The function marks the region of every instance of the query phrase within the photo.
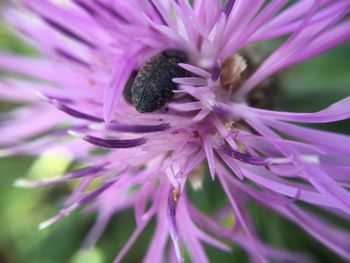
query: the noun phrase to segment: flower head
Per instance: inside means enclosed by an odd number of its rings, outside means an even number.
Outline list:
[[[350,99],[346,98],[317,113],[291,113],[259,108],[250,99],[250,95],[267,79],[279,70],[319,54],[347,40],[350,36],[350,21],[345,17],[349,14],[350,4],[348,0],[306,0],[290,2],[286,0],[267,1],[245,0],[210,1],[164,0],[94,1],[90,0],[34,1],[23,1],[14,9],[7,10],[7,16],[25,36],[39,48],[44,56],[32,58],[0,53],[0,69],[29,77],[24,79],[12,77],[2,78],[0,85],[1,98],[23,103],[23,106],[3,116],[0,143],[4,146],[1,155],[25,153],[39,155],[49,148],[59,144],[69,150],[78,162],[88,164],[85,168],[73,171],[61,177],[37,181],[19,180],[16,185],[31,187],[64,183],[80,179],[79,184],[57,216],[41,224],[39,228],[44,228],[68,215],[78,207],[89,205],[100,214],[84,244],[86,248],[94,245],[113,214],[130,207],[135,211],[136,229],[115,260],[119,263],[152,218],[156,218],[157,225],[144,262],[177,262],[183,262],[183,248],[187,248],[193,262],[209,262],[203,247],[204,242],[224,251],[231,251],[226,241],[236,243],[247,251],[254,262],[267,262],[272,259],[304,262],[300,255],[267,245],[257,235],[245,204],[249,200],[255,201],[295,223],[342,257],[350,260],[348,247],[350,236],[310,211],[298,205],[297,200],[314,206],[348,219],[350,212],[350,194],[347,190],[350,149],[348,136],[303,127],[296,123],[324,123],[347,119],[350,115]],[[192,204],[186,193],[186,184],[199,189],[205,175],[203,167],[207,163],[212,180],[219,180],[229,204],[215,215],[206,215]],[[285,36],[286,40],[264,60],[256,70],[244,52],[245,48],[259,42]],[[221,223],[222,218],[233,213],[235,221],[229,228]],[[93,181],[102,179],[102,184],[91,191],[86,190]],[[109,149],[97,155],[96,148]],[[168,253],[167,240],[173,241]]]

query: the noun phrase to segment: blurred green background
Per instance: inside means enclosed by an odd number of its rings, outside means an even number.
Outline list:
[[[80,263],[92,263],[111,262],[126,241],[133,229],[133,214],[130,210],[114,216],[105,233],[94,250],[87,252],[80,251],[80,246],[84,238],[94,221],[95,215],[84,215],[79,211],[46,229],[39,232],[38,224],[56,214],[60,209],[64,196],[71,190],[69,186],[49,187],[41,189],[21,189],[13,187],[14,180],[22,177],[37,178],[53,176],[62,174],[70,165],[69,161],[59,156],[51,156],[39,159],[22,156],[0,159],[0,263],[59,263],[63,262]],[[350,79],[350,44],[346,43],[318,57],[290,68],[281,75],[281,85],[282,89],[276,106],[280,109],[296,111],[315,111],[349,95]],[[316,262],[329,263],[344,262],[296,226],[254,204],[249,205],[259,232],[264,240],[282,247],[307,252],[314,256]],[[191,199],[204,211],[210,212],[225,202],[220,188],[217,182],[212,183],[208,176],[204,184],[204,190],[197,192],[189,190]],[[5,25],[0,24],[0,49],[18,53],[35,54],[33,50],[11,34]],[[146,250],[153,228],[152,223],[141,236],[123,262],[129,263],[140,262]],[[233,254],[225,254],[211,248],[207,247],[211,262],[247,262],[247,258],[244,252],[238,248],[233,247]],[[320,128],[350,134],[350,121],[344,121],[333,124],[318,126]],[[6,110],[9,105],[1,103],[0,110]],[[348,222],[337,222],[349,229]]]

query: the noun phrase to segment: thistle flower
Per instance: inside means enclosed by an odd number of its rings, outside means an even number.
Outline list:
[[[36,58],[0,53],[0,70],[16,73],[13,77],[3,77],[0,84],[1,99],[19,102],[22,106],[1,116],[3,124],[0,130],[1,155],[24,154],[39,155],[52,147],[59,145],[69,150],[77,162],[87,164],[85,168],[72,171],[61,177],[38,181],[20,180],[15,184],[26,187],[36,187],[78,181],[76,189],[66,201],[65,206],[59,214],[39,226],[44,228],[68,215],[82,205],[98,212],[97,221],[84,243],[84,247],[93,247],[113,214],[128,208],[134,208],[136,229],[114,261],[120,262],[152,218],[156,218],[156,228],[143,262],[183,262],[183,251],[186,247],[193,262],[210,262],[203,247],[205,243],[224,251],[231,251],[228,243],[233,242],[246,250],[253,262],[268,262],[273,259],[302,262],[306,260],[303,256],[264,243],[257,235],[246,205],[250,199],[292,221],[343,258],[350,260],[350,235],[299,204],[306,203],[346,219],[350,216],[349,172],[350,140],[348,136],[301,126],[298,123],[325,123],[347,119],[350,114],[350,99],[346,98],[316,113],[290,113],[258,108],[249,103],[249,96],[261,82],[282,69],[315,56],[347,40],[350,36],[350,22],[347,18],[350,8],[349,0],[254,1],[250,0],[225,1],[149,0],[109,1],[93,0],[31,1],[16,3],[16,8],[7,9],[5,14],[24,36],[42,52],[43,56]],[[212,180],[219,180],[229,204],[213,216],[203,213],[191,203],[186,192],[186,185],[200,188],[204,175],[203,166],[207,162]],[[242,51],[248,45],[285,36],[285,41],[264,60],[255,72],[248,74],[250,66]],[[158,57],[172,51],[185,53],[186,58],[180,63]],[[149,112],[137,112],[135,103],[137,92],[148,94],[136,101],[145,105]],[[235,220],[230,229],[221,223],[221,218],[233,213]],[[133,103],[128,102],[122,93],[130,84]],[[174,63],[170,68],[185,75],[169,74],[169,69],[160,62]],[[93,190],[88,187],[96,180],[102,180],[102,184]],[[170,96],[160,95],[168,84]],[[94,153],[100,147],[109,149],[99,154]],[[150,107],[149,103],[158,103],[157,109]],[[145,64],[155,70],[150,73]],[[19,74],[27,78],[16,78]],[[169,239],[173,245],[167,246]]]

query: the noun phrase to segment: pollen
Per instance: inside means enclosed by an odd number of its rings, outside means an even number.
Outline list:
[[[180,188],[178,185],[172,192],[172,197],[174,202],[177,203],[179,201],[180,195]]]

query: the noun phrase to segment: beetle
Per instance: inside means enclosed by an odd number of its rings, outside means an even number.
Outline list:
[[[187,63],[187,57],[186,53],[180,50],[171,50],[166,50],[150,58],[140,69],[135,79],[131,89],[132,98],[132,102],[136,110],[141,113],[153,112],[159,109],[172,99],[174,95],[173,90],[176,89],[176,84],[171,80],[174,78],[186,76],[186,70],[181,68],[178,63]]]
[[[123,95],[126,101],[131,104],[133,103],[132,100],[132,87],[138,73],[138,71],[133,71],[130,76],[125,86],[123,91]]]

